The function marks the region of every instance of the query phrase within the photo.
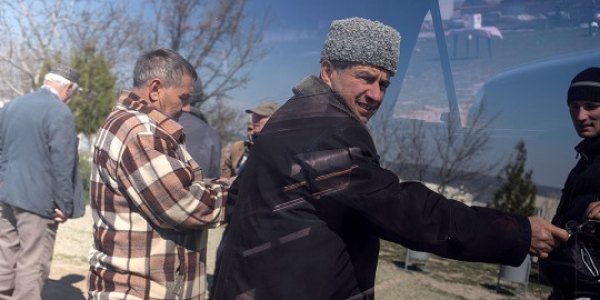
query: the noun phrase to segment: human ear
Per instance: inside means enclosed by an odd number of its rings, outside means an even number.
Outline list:
[[[75,95],[76,91],[76,85],[72,83],[70,83],[66,88],[66,96],[67,98],[71,98]]]
[[[330,61],[324,60],[321,64],[320,72],[320,76],[324,83],[325,83],[330,86],[331,86],[332,79],[332,75],[334,71],[333,65],[332,65]]]
[[[160,90],[162,86],[162,82],[158,79],[154,79],[150,82],[149,89],[149,100],[153,102],[156,101],[158,101],[160,97]]]

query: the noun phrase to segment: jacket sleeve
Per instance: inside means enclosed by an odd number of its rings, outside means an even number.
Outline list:
[[[217,133],[215,131],[214,133],[211,137],[212,142],[212,146],[210,150],[210,159],[209,157],[210,164],[209,171],[212,175],[216,175],[216,177],[220,177],[221,175],[220,161],[221,155],[221,144],[220,139]]]
[[[229,178],[233,176],[233,170],[231,156],[232,147],[232,143],[228,144],[222,153],[221,162],[221,167],[220,176],[222,177]]]
[[[159,227],[178,230],[203,229],[218,226],[224,217],[223,208],[227,194],[225,189],[219,184],[203,179],[200,167],[183,148],[178,144],[147,132],[142,132],[128,142],[122,156],[118,175],[125,188],[125,192],[140,210],[154,224]],[[185,158],[174,153],[183,150]]]
[[[53,197],[54,205],[62,211],[68,216],[72,216],[73,210],[74,192],[73,171],[77,158],[77,139],[74,120],[70,110],[65,106],[49,112],[47,116],[48,120],[46,131],[50,161],[53,177]]]
[[[527,217],[510,214],[487,208],[469,207],[458,201],[447,199],[441,195],[430,190],[419,182],[406,182],[400,183],[393,173],[375,166],[359,166],[351,176],[350,184],[347,191],[337,198],[345,204],[357,210],[369,220],[379,232],[379,237],[402,244],[412,249],[434,253],[441,256],[454,259],[519,265],[526,255],[530,245],[530,226]],[[368,176],[372,180],[363,180]]]
[[[304,175],[309,178],[313,195],[333,190],[326,199],[338,202],[352,209],[365,218],[379,237],[398,243],[415,250],[430,252],[448,258],[470,261],[489,262],[517,265],[521,263],[528,251],[530,245],[531,231],[528,217],[505,213],[487,208],[469,207],[458,201],[448,199],[432,191],[420,182],[399,182],[399,178],[392,172],[380,167],[376,153],[366,130],[352,130],[352,135],[342,129],[327,148],[342,147],[347,149],[346,155],[339,157],[337,163],[332,155],[326,155],[324,169],[336,164],[340,170],[325,170],[320,168],[314,156],[311,162],[303,164],[305,169],[311,169]]]

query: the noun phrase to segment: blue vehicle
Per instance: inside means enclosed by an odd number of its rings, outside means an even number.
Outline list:
[[[484,117],[491,120],[491,142],[489,154],[490,159],[501,158],[509,154],[519,139],[524,140],[528,151],[527,168],[534,170],[534,180],[539,184],[557,188],[561,188],[568,173],[576,161],[576,154],[573,148],[580,139],[573,128],[566,103],[566,97],[571,79],[583,69],[594,66],[600,66],[600,51],[592,50],[564,55],[541,60],[500,73],[485,83],[478,93],[469,113],[471,119],[481,107]]]

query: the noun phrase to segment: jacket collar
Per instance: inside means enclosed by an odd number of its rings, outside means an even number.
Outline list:
[[[183,131],[183,127],[176,121],[151,106],[149,101],[141,98],[139,95],[129,91],[123,91],[119,97],[118,102],[127,109],[138,111],[144,114],[148,115],[149,119],[153,121],[161,128],[178,141],[183,142],[185,138]]]
[[[582,158],[588,160],[592,159],[600,153],[600,137],[595,137],[597,138],[589,139],[585,139],[580,142],[575,148],[576,151],[580,154]]]
[[[334,91],[325,83],[319,78],[313,75],[310,75],[297,84],[292,90],[296,96],[304,95],[311,95],[313,96],[323,94],[329,94],[334,97],[329,97],[329,103],[347,114],[357,121],[362,123],[358,117],[351,111],[345,103],[343,99],[338,93]]]
[[[60,101],[60,97],[58,91],[55,91],[57,90],[47,85],[43,85],[41,88],[41,90],[46,91],[48,91],[56,96]]]

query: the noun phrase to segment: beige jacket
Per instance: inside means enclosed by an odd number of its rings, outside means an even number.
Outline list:
[[[230,144],[224,152],[223,154],[221,166],[221,177],[229,178],[237,175],[240,165],[240,161],[249,147],[250,145],[248,141],[237,141]]]

